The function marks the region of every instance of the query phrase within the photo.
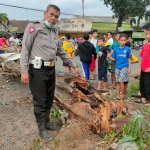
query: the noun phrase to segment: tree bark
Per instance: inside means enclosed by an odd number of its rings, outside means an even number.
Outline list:
[[[85,79],[77,77],[71,76],[58,76],[57,79],[55,93],[55,101],[56,99],[58,105],[63,106],[63,109],[66,109],[70,114],[72,116],[76,119],[85,123],[86,123],[93,132],[102,135],[100,136],[104,136],[107,134],[111,132],[111,124],[112,124],[111,120],[112,120],[111,116],[112,112],[116,112],[116,116],[121,114],[122,112],[124,107],[122,99],[121,101],[119,101],[116,105],[114,102],[110,101],[105,101],[101,93],[100,93],[85,80]]]
[[[124,14],[123,14],[119,16],[117,24],[115,33],[119,32],[118,28],[121,27],[125,16]]]

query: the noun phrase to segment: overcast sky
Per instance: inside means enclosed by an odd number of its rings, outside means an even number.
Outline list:
[[[0,0],[0,3],[19,6],[25,7],[38,9],[43,10],[45,10],[48,4],[54,4],[60,7],[62,13],[66,13],[78,15],[82,15],[82,0],[21,0]],[[0,5],[0,12],[3,13],[7,13],[8,17],[11,21],[12,19],[21,20],[41,20],[43,17],[43,12],[34,11],[22,9],[15,8],[9,7],[4,6]],[[103,4],[103,1],[99,0],[84,0],[85,2],[85,15],[90,16],[111,16],[113,15],[112,11]],[[61,15],[60,18],[72,18],[72,16]]]

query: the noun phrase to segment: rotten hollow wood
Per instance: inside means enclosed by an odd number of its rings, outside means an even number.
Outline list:
[[[112,122],[111,113],[112,111],[116,111],[116,114],[119,115],[123,112],[122,111],[124,107],[123,100],[119,101],[116,105],[113,101],[107,101],[103,98],[102,94],[89,84],[84,78],[80,78],[80,77],[65,75],[67,76],[59,75],[58,75],[56,79],[55,100],[56,100],[58,105],[59,105],[68,111],[72,116],[73,114],[74,118],[80,121],[84,121],[89,127],[93,132],[99,134],[103,136],[111,132],[111,126]],[[104,92],[103,90],[102,93]]]
[[[4,75],[10,77],[20,77],[21,73],[20,72],[20,66],[19,61],[8,61],[10,62],[6,62],[2,63],[2,75]]]

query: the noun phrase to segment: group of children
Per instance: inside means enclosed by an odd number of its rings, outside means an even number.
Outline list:
[[[131,72],[131,65],[133,54],[132,54],[130,49],[131,45],[131,38],[127,38],[127,35],[122,33],[116,33],[115,36],[115,40],[114,42],[112,36],[114,35],[110,32],[101,34],[99,38],[97,38],[98,36],[98,32],[95,28],[93,30],[88,33],[90,34],[85,34],[84,37],[84,41],[78,45],[79,54],[82,65],[84,77],[88,80],[92,80],[96,74],[96,65],[98,65],[98,84],[97,88],[98,90],[102,88],[106,90],[107,90],[108,86],[107,84],[108,82],[108,70],[111,74],[111,76],[112,86],[109,88],[116,88],[117,90],[117,96],[113,99],[123,99],[125,95],[127,89],[128,83],[128,76]],[[150,22],[149,24],[144,26],[144,32],[146,36],[146,44],[144,45],[140,54],[141,58],[142,58],[141,62],[140,73],[141,71],[140,84],[140,90],[142,99],[141,102],[148,105],[147,103],[150,102],[150,60],[149,62],[150,56]],[[70,58],[72,58],[74,54],[73,44],[69,43],[71,51],[70,50],[71,56]],[[64,49],[66,48],[63,45]],[[69,40],[69,36],[67,40]]]
[[[128,82],[128,73],[132,72],[131,71],[131,63],[130,59],[132,55],[131,52],[130,48],[127,46],[126,47],[127,40],[127,36],[124,34],[122,34],[116,33],[115,38],[116,41],[109,45],[109,47],[105,44],[109,41],[105,41],[107,40],[104,36],[100,36],[98,39],[97,45],[99,46],[99,51],[97,56],[98,62],[98,89],[101,89],[103,82],[103,87],[106,91],[107,88],[108,76],[107,74],[109,69],[111,73],[112,84],[111,88],[117,88],[117,97],[114,99],[123,99],[125,94]]]
[[[103,82],[103,88],[107,90],[107,86],[108,76],[107,74],[109,69],[109,65],[111,65],[111,74],[112,84],[111,88],[116,86],[117,90],[117,95],[115,99],[123,99],[125,95],[127,89],[128,81],[128,76],[131,72],[131,65],[133,54],[132,54],[130,49],[131,45],[131,40],[130,38],[128,39],[126,34],[115,33],[115,42],[111,45],[105,43],[109,42],[108,35],[106,37],[106,34],[102,34],[97,40],[97,46],[99,47],[99,51],[97,51],[98,67],[98,89],[101,89]],[[149,44],[150,38],[150,23],[149,23],[144,26],[143,27],[146,38],[146,41],[140,53],[141,60],[140,67],[140,90],[142,99],[141,102],[146,106],[150,106],[150,42]]]

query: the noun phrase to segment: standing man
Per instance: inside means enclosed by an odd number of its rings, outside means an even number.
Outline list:
[[[63,44],[63,48],[66,52],[69,58],[72,59],[73,59],[74,55],[74,51],[75,51],[73,43],[70,41],[69,41],[71,37],[70,34],[66,34],[65,37],[65,42]],[[68,72],[72,73],[72,70],[68,63],[63,62],[63,66],[65,67],[67,73]]]
[[[82,66],[83,72],[83,76],[87,79],[85,80],[89,80],[90,72],[89,70],[92,59],[92,54],[94,57],[94,59],[96,59],[96,55],[97,55],[95,51],[95,48],[93,44],[89,42],[89,35],[87,32],[84,36],[84,42],[79,44],[79,47],[78,45],[80,59]]]
[[[30,88],[33,95],[34,113],[38,127],[40,136],[45,139],[50,139],[54,138],[45,130],[54,130],[58,128],[50,122],[49,116],[50,112],[50,108],[52,107],[54,97],[55,83],[55,66],[56,54],[66,63],[74,69],[77,74],[79,74],[79,70],[78,69],[71,59],[68,57],[66,53],[62,48],[59,42],[55,28],[55,26],[57,22],[60,15],[60,9],[55,5],[48,5],[46,10],[44,13],[44,18],[43,20],[39,22],[29,23],[25,30],[23,40],[21,56],[20,64],[21,66],[21,81],[26,85],[29,83]],[[28,66],[29,68],[29,75],[28,72]]]

